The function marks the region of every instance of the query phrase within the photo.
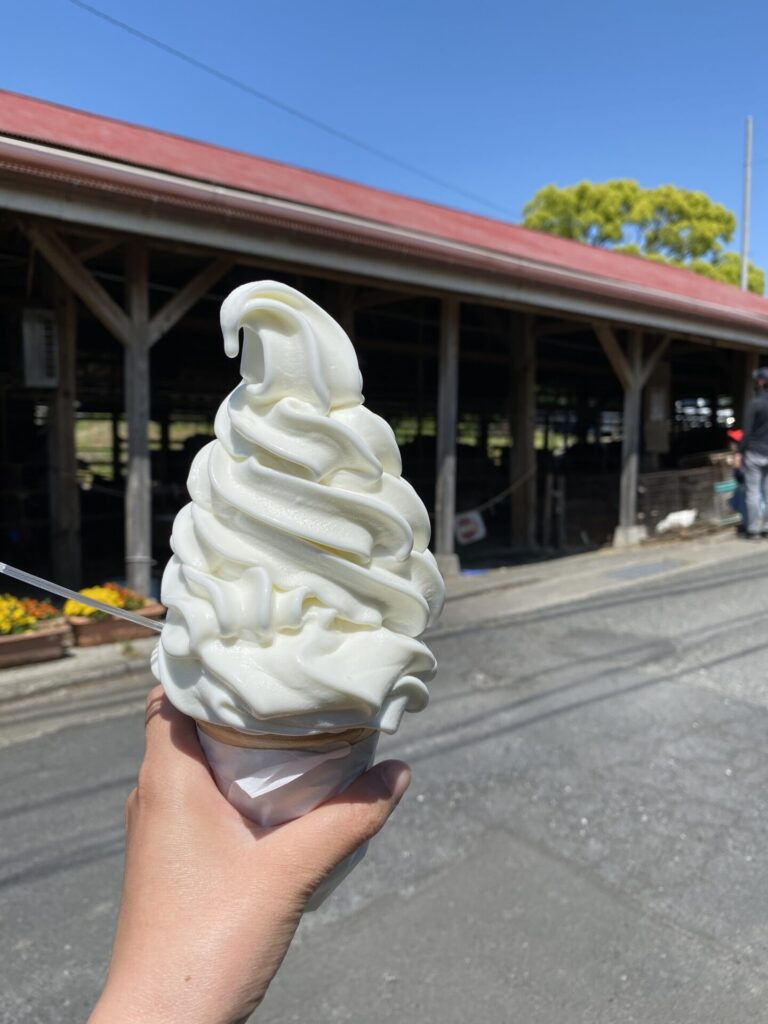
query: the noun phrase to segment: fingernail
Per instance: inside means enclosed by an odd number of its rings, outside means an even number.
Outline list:
[[[390,762],[382,766],[382,774],[384,782],[393,797],[396,801],[400,800],[410,784],[411,778],[411,771],[409,767],[401,762]]]

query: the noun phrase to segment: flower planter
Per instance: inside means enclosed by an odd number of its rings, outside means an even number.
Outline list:
[[[49,624],[45,623],[28,632],[0,636],[0,669],[58,659],[63,655],[63,646],[70,642],[71,634],[69,625],[61,620]]]
[[[156,631],[113,616],[103,620],[98,620],[85,616],[69,616],[67,620],[72,629],[74,645],[84,647],[143,638],[155,635]],[[135,614],[154,619],[161,619],[165,614],[166,608],[157,602],[153,602],[135,610]]]

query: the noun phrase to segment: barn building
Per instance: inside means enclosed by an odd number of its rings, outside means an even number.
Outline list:
[[[726,448],[725,428],[739,421],[752,370],[768,347],[768,300],[699,276],[298,168],[0,91],[0,533],[3,559],[76,586],[123,570],[130,584],[148,593],[154,566],[165,564],[172,518],[185,499],[185,478],[191,456],[211,435],[214,412],[239,375],[222,351],[217,308],[230,289],[250,279],[273,278],[295,285],[337,316],[359,351],[367,403],[391,422],[402,446],[405,470],[433,514],[433,546],[445,571],[526,557],[538,547],[633,543],[666,509],[682,506],[698,455]],[[465,542],[480,521],[486,536],[456,549],[456,514],[476,512],[463,520]]]

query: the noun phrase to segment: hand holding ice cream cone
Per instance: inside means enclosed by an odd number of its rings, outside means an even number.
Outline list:
[[[335,867],[381,828],[408,784],[408,770],[398,762],[386,762],[360,777],[345,793],[283,827],[268,829],[247,822],[223,799],[212,779],[192,721],[174,708],[157,687],[147,701],[146,751],[137,786],[126,803],[127,844],[123,895],[108,981],[89,1024],[127,1024],[138,1020],[243,1021],[257,1007],[280,964],[309,897]]]

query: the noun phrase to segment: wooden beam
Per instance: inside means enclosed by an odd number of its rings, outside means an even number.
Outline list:
[[[574,321],[565,321],[561,322],[545,322],[536,328],[536,334],[537,338],[559,337],[574,334],[584,335],[589,334],[592,328],[589,323]]]
[[[150,320],[148,326],[148,343],[150,347],[172,328],[212,286],[224,276],[234,263],[230,258],[222,257],[213,261],[204,268],[174,295]]]
[[[521,328],[517,337],[513,337],[511,349],[510,423],[512,444],[509,463],[511,494],[510,505],[512,545],[532,549],[536,547],[536,457],[534,437],[536,414],[536,338],[535,317],[527,313],[521,317],[512,315]]]
[[[111,237],[90,243],[77,251],[77,258],[84,264],[95,258],[112,250],[122,243],[124,239],[117,237]]]
[[[612,328],[605,323],[594,323],[594,329],[595,333],[616,375],[625,390],[630,386],[632,379],[632,372],[626,357],[620,346]]]
[[[438,370],[436,495],[435,504],[435,554],[442,571],[445,575],[458,574],[459,563],[455,553],[454,536],[454,526],[456,503],[456,441],[458,418],[458,394],[460,306],[456,296],[447,296],[442,300],[440,330],[440,350]]]
[[[131,335],[124,354],[124,379],[128,436],[128,458],[125,494],[125,554],[128,585],[143,595],[149,595],[151,580],[151,516],[152,508],[149,442],[150,398],[148,270],[146,246],[139,242],[130,242],[126,253],[127,303],[130,315]]]
[[[74,296],[68,287],[57,280],[55,289],[59,374],[59,381],[51,403],[49,440],[51,552],[53,578],[62,585],[77,589],[81,584],[81,533],[80,506],[77,476],[75,421],[77,324],[77,308]]]
[[[354,306],[356,310],[364,309],[374,307],[390,305],[414,299],[414,295],[406,293],[392,293],[373,289],[371,290],[358,291],[354,299]]]
[[[125,313],[84,266],[73,252],[53,230],[37,222],[20,222],[20,226],[35,247],[39,250],[61,279],[81,300],[110,333],[123,344],[128,344],[131,337],[131,324]]]
[[[641,387],[645,386],[671,343],[672,338],[671,334],[665,334],[646,359],[642,369],[642,382]]]

